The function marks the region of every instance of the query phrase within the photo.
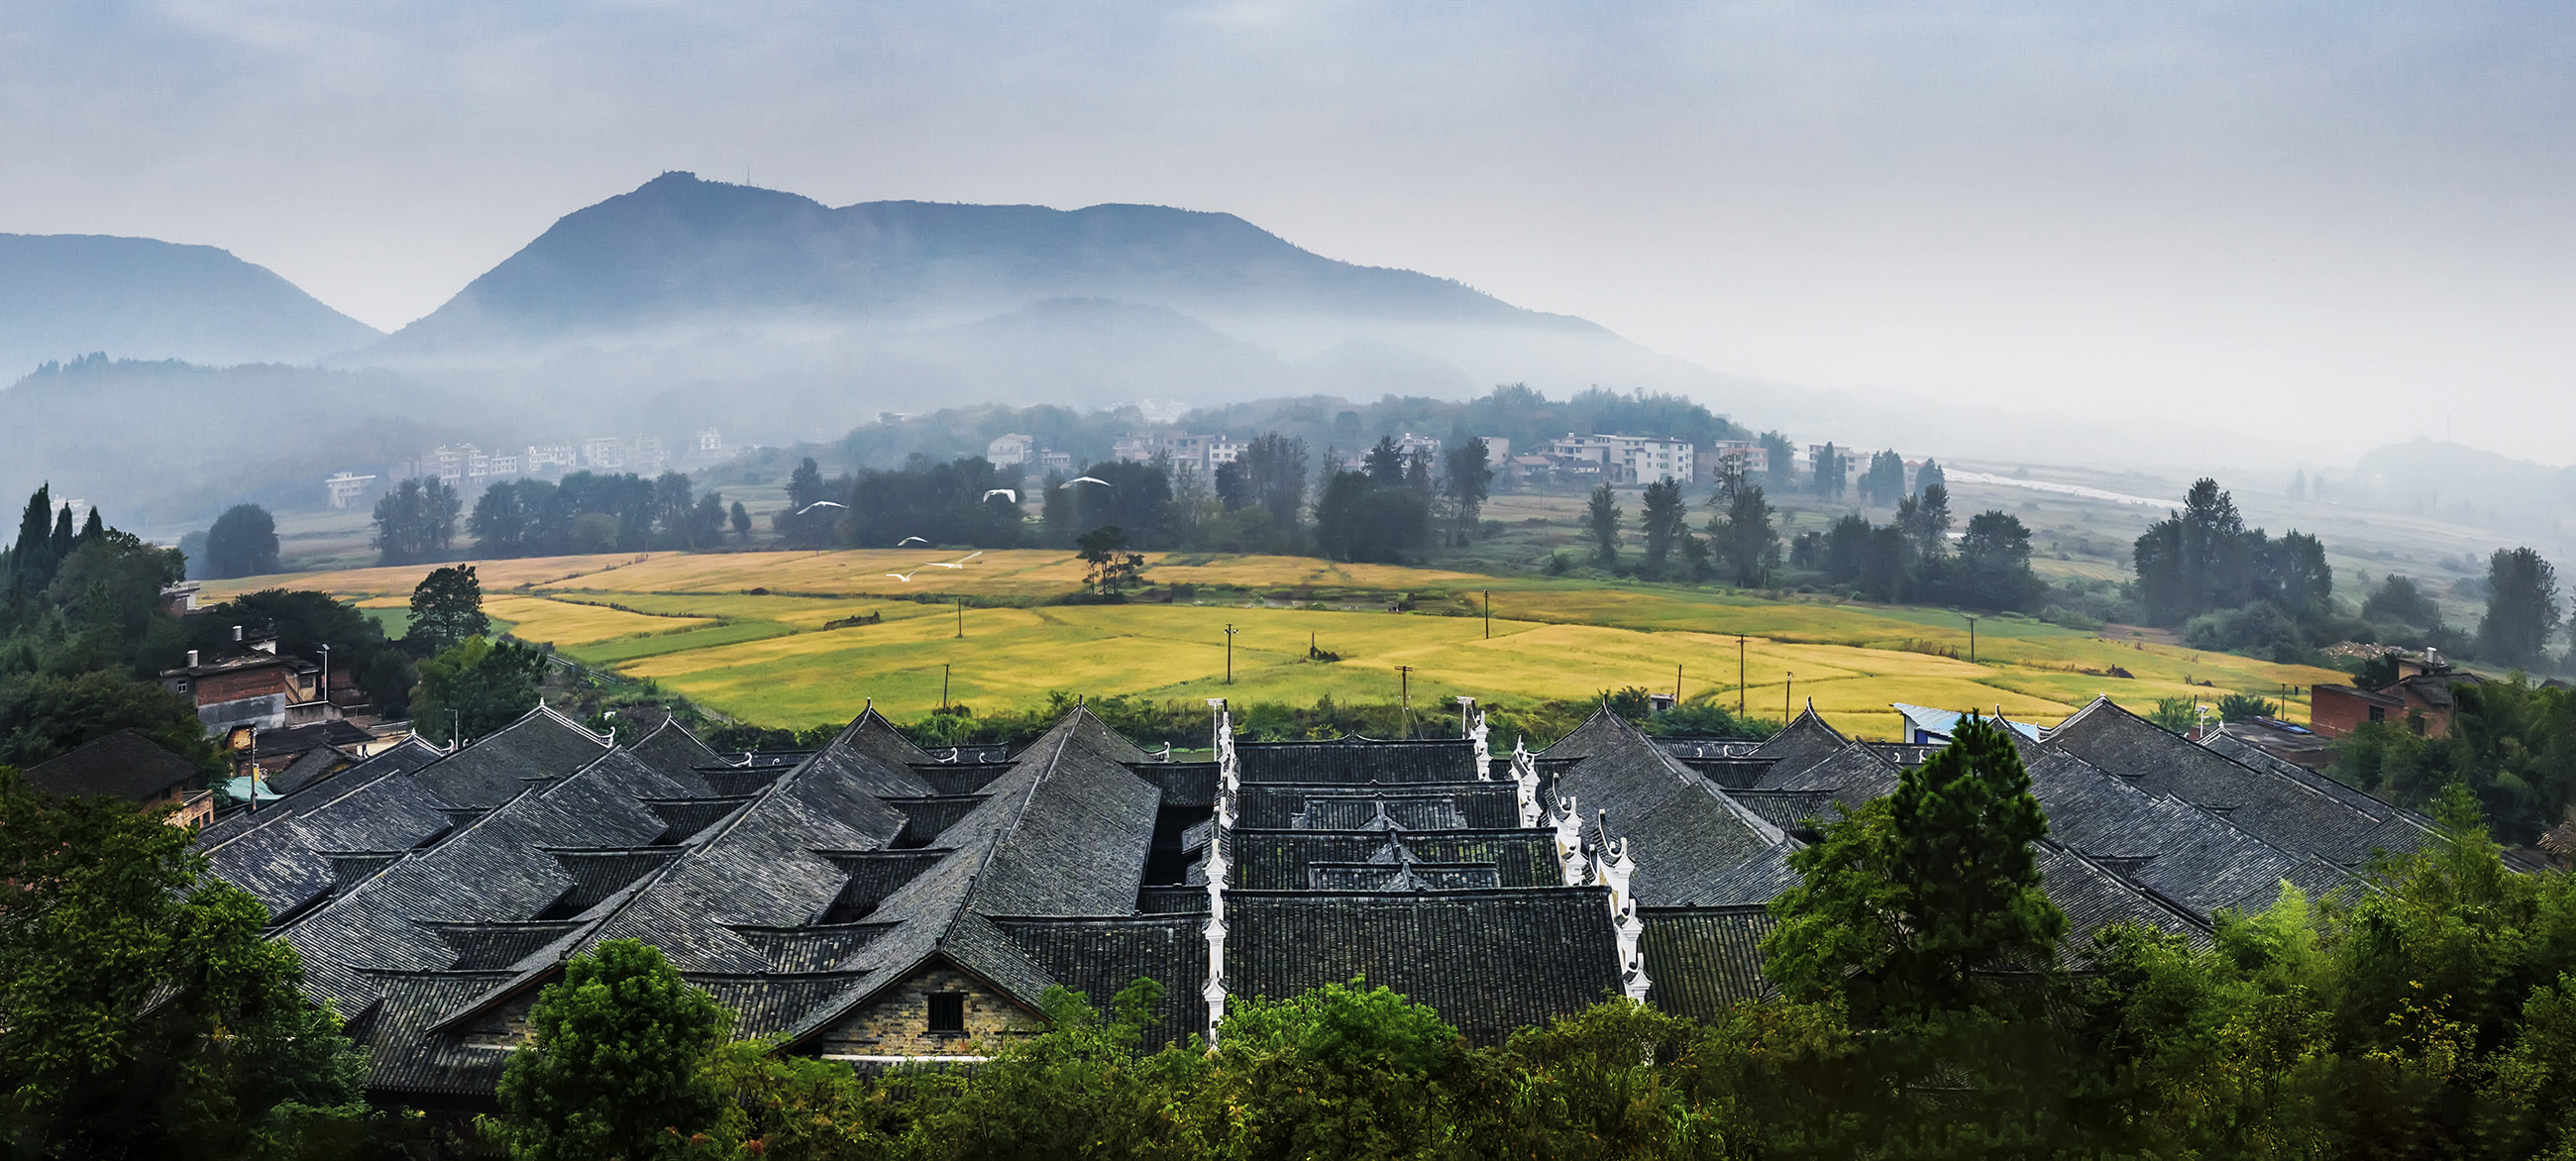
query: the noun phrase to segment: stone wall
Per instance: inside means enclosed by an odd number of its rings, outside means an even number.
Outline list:
[[[1035,1034],[1043,1029],[1043,1020],[1035,1013],[1002,996],[966,974],[944,965],[926,969],[879,997],[875,1002],[826,1028],[814,1041],[816,1050],[825,1055],[890,1056],[986,1055],[1010,1038]],[[936,993],[963,993],[966,1036],[932,1035],[929,1031],[929,997]]]

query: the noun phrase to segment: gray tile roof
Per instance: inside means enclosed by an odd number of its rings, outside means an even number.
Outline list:
[[[2348,792],[2326,789],[2312,780],[2264,766],[2251,766],[2164,730],[2105,699],[2097,699],[2057,728],[2038,751],[2069,753],[2153,793],[2169,795],[2224,816],[2234,826],[2286,850],[2353,865],[2366,857],[2371,836],[2389,817],[2357,806]]]
[[[60,796],[105,796],[140,802],[177,787],[192,787],[203,781],[207,774],[192,762],[130,729],[121,729],[85,743],[61,755],[27,768],[23,774],[27,786]]]
[[[408,750],[350,768],[200,840],[219,870],[260,895],[308,962],[308,987],[352,1014],[382,1093],[479,1099],[490,1094],[515,1017],[571,954],[616,937],[645,939],[738,1015],[737,1034],[833,1043],[838,1022],[925,970],[957,968],[1031,1009],[1051,985],[1074,987],[1100,1005],[1138,976],[1165,985],[1149,1034],[1158,1042],[1204,1030],[1210,898],[1202,876],[1218,779],[1214,764],[1157,762],[1080,709],[1005,763],[947,762],[916,747],[871,709],[823,748],[785,762],[738,765],[672,727],[615,750],[546,710],[452,756]],[[1228,844],[1224,986],[1239,1000],[1367,977],[1427,1003],[1481,1042],[1589,1005],[1621,986],[1608,889],[1564,886],[1552,828],[1520,828],[1515,782],[1478,779],[1467,742],[1343,742],[1240,745],[1246,774]],[[1795,825],[1888,791],[1901,773],[1889,747],[1846,741],[1809,713],[1754,754],[1682,752],[1603,712],[1538,757],[1542,794],[1577,796],[1587,842],[1627,840],[1652,1001],[1703,1018],[1762,991],[1763,904],[1794,884]],[[2347,879],[2344,859],[2385,829],[2410,830],[2418,821],[2287,772],[2183,743],[2181,751],[2105,718],[2027,753],[2054,833],[2038,850],[2046,891],[2071,918],[2070,949],[2107,924],[2132,921],[2202,939],[2216,909],[2266,904],[2284,881],[2323,891]],[[2333,841],[2286,846],[2243,822],[2361,819]]]
[[[1784,831],[1660,749],[1633,726],[1604,709],[1547,751],[1553,757],[1562,749],[1581,756],[1545,788],[1557,796],[1573,796],[1581,813],[1604,826],[1609,835],[1629,840],[1637,866],[1632,886],[1640,905],[1660,907],[1740,901],[1743,885],[1733,873],[1790,842]]]
[[[1305,990],[1360,978],[1428,1004],[1475,1042],[1493,1044],[1535,1019],[1580,1010],[1617,993],[1620,981],[1606,888],[1558,888],[1378,894],[1229,892],[1225,975],[1233,995],[1283,998]]]

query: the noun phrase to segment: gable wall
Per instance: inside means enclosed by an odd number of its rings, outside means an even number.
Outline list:
[[[809,1044],[822,1055],[896,1056],[985,1055],[999,1048],[1005,1040],[1043,1031],[1042,1019],[963,972],[943,965],[924,969],[863,1007],[822,1030]],[[932,1036],[928,1030],[930,994],[950,992],[965,993],[966,1037]]]

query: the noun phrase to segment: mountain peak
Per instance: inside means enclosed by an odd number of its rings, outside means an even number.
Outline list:
[[[43,361],[72,359],[94,351],[137,360],[176,358],[211,364],[266,362],[307,363],[375,341],[380,333],[324,305],[273,272],[214,247],[118,236],[0,234],[0,369],[9,379]]]

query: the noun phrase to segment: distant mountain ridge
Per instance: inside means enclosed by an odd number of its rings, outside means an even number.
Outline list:
[[[381,333],[334,310],[269,270],[214,247],[115,236],[0,234],[0,379],[13,380],[47,361],[67,361],[95,351],[133,360],[179,359],[209,365],[274,362],[307,364],[376,342]]]
[[[571,213],[434,312],[398,332],[371,357],[452,357],[560,341],[592,341],[654,328],[700,324],[855,322],[882,326],[961,321],[1004,313],[1050,298],[1094,298],[1168,307],[1210,320],[1276,315],[1551,327],[1608,336],[1583,320],[1522,310],[1452,281],[1402,270],[1359,266],[1313,255],[1231,214],[1110,203],[1069,211],[1037,206],[883,201],[833,208],[797,194],[699,180],[686,173],[667,173],[635,190]]]

